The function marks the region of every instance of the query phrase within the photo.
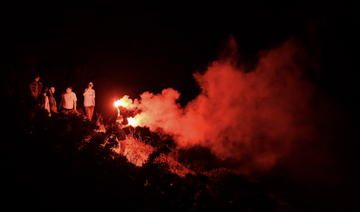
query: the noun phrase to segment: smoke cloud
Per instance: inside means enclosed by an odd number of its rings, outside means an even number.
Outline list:
[[[229,49],[230,53],[220,60],[212,62],[204,73],[195,73],[194,75],[201,89],[201,93],[183,108],[177,102],[181,93],[171,88],[164,89],[159,95],[145,91],[135,103],[141,112],[135,116],[140,126],[148,127],[153,131],[161,131],[167,134],[172,135],[180,148],[186,148],[197,145],[209,148],[215,155],[222,159],[231,159],[258,170],[267,170],[273,167],[277,161],[289,153],[295,142],[306,142],[311,139],[313,128],[311,118],[311,110],[310,103],[313,92],[312,85],[304,80],[299,67],[296,63],[296,59],[301,55],[301,50],[293,42],[289,41],[274,49],[262,52],[255,69],[248,71],[237,64],[236,49],[236,43],[232,41]]]

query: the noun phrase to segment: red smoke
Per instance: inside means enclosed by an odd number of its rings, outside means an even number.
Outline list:
[[[234,54],[212,63],[204,74],[197,73],[193,75],[201,88],[201,94],[183,108],[177,103],[180,93],[172,88],[164,89],[161,94],[143,93],[140,100],[134,103],[142,112],[135,117],[138,125],[148,127],[153,131],[160,130],[165,133],[172,135],[180,147],[184,148],[195,145],[199,145],[210,148],[212,152],[222,159],[233,159],[240,162],[245,166],[259,170],[266,170],[274,166],[277,161],[288,153],[294,142],[304,142],[310,138],[312,127],[309,102],[312,95],[312,86],[303,79],[299,67],[295,64],[296,58],[300,52],[293,42],[287,42],[279,47],[262,53],[256,66],[252,71],[246,71],[235,64],[236,58]],[[236,46],[232,43],[232,53]]]

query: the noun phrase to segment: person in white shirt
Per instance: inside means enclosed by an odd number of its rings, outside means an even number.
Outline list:
[[[91,81],[88,85],[88,88],[86,88],[83,94],[84,98],[84,104],[86,115],[86,117],[90,120],[92,120],[93,115],[94,111],[95,103],[95,90],[93,88],[93,84]]]
[[[75,111],[76,113],[77,101],[76,93],[72,92],[72,87],[68,87],[66,90],[66,91],[62,96],[61,104],[61,108],[66,112],[67,111]]]

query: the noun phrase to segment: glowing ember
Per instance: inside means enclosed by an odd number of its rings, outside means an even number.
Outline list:
[[[123,141],[119,141],[119,143],[118,147],[112,149],[115,153],[120,154],[126,157],[128,161],[136,166],[140,167],[144,164],[145,164],[151,154],[153,153],[154,149],[153,147],[142,142],[132,137],[125,137],[127,138]]]
[[[170,156],[162,153],[153,161],[157,164],[167,164],[170,172],[171,172],[174,174],[176,174],[181,177],[185,177],[188,174],[195,174],[195,172],[189,169],[177,161],[177,160]]]

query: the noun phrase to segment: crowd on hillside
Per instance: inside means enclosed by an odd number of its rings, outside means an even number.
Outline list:
[[[59,112],[68,113],[73,112],[77,112],[77,97],[71,86],[67,87],[65,92],[61,96],[61,101],[58,105],[54,94],[56,90],[55,87],[44,87],[40,80],[40,76],[36,76],[29,86],[30,93],[31,99],[35,102],[35,106],[46,112],[49,117]],[[95,104],[95,91],[93,88],[93,83],[89,82],[83,93],[84,99],[84,104],[85,112],[87,119],[92,120],[94,112]]]

